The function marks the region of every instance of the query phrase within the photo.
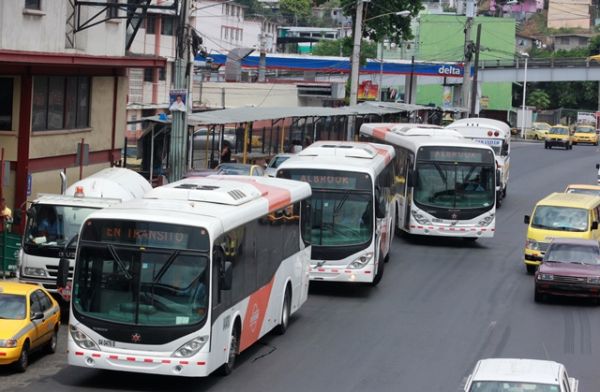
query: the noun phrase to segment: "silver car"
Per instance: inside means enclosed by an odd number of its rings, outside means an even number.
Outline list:
[[[271,159],[265,170],[265,174],[269,177],[276,177],[277,167],[278,169],[279,165],[291,157],[295,155],[294,154],[286,153],[281,153],[283,154],[278,154]]]

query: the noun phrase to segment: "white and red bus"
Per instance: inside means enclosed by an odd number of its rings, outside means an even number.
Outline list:
[[[152,190],[142,198],[95,212],[83,222],[77,249],[71,301],[68,342],[68,363],[74,366],[153,374],[195,377],[208,375],[219,368],[226,375],[232,371],[237,355],[270,331],[285,332],[291,316],[306,301],[308,292],[310,246],[303,242],[300,235],[303,201],[312,195],[307,183],[264,177],[210,176],[202,178],[190,178]],[[58,286],[66,282],[68,261],[63,260],[60,267]]]
[[[383,274],[384,264],[389,258],[393,237],[395,210],[395,196],[391,188],[394,177],[393,161],[395,154],[393,147],[384,144],[353,142],[321,141],[315,143],[281,164],[276,176],[310,183],[312,190],[312,196],[307,203],[312,219],[303,222],[302,231],[303,240],[312,245],[310,280],[378,284]]]
[[[460,237],[471,240],[475,240],[481,237],[493,237],[495,230],[496,192],[496,165],[494,152],[491,147],[465,138],[457,132],[451,129],[423,128],[414,129],[398,128],[399,124],[371,123],[361,125],[360,134],[366,140],[384,142],[394,147],[396,151],[395,166],[396,177],[394,186],[397,196],[397,229],[412,234],[438,236]]]

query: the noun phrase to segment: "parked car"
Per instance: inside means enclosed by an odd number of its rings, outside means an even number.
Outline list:
[[[535,274],[535,291],[534,298],[536,302],[542,301],[549,295],[576,297],[589,297],[597,301],[600,300],[600,246],[597,240],[587,239],[555,238],[550,244],[542,262]]]
[[[285,161],[294,155],[295,154],[283,153],[282,154],[278,154],[271,159],[265,170],[267,176],[271,177],[275,177],[277,169],[281,163]]]
[[[260,176],[264,176],[265,173],[263,168],[258,165],[245,164],[237,163],[223,163],[218,165],[216,169],[216,174],[225,175],[239,175]]]
[[[545,138],[544,148],[549,149],[555,146],[559,146],[564,148],[566,150],[572,149],[572,138],[570,134],[568,126],[558,125],[554,125],[548,132]]]
[[[585,194],[597,196],[600,196],[600,185],[580,184],[569,184],[565,190],[565,193],[570,193]]]
[[[0,365],[13,365],[17,371],[24,372],[29,364],[29,353],[42,349],[51,354],[56,353],[58,332],[61,316],[59,304],[42,286],[6,281],[0,281]]]
[[[575,127],[572,138],[573,140],[573,144],[584,143],[592,144],[597,146],[598,144],[599,138],[595,131],[595,129],[593,126],[585,125],[579,125]]]
[[[478,361],[472,373],[468,378],[465,387],[464,392],[578,392],[578,379],[568,377],[565,366],[557,362],[546,360],[502,358],[491,358]]]
[[[550,124],[543,122],[534,122],[531,129],[525,131],[525,139],[543,140],[551,128]]]

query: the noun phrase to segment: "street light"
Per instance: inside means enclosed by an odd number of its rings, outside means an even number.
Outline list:
[[[365,19],[364,22],[365,22],[378,18],[389,15],[392,15],[405,17],[410,15],[411,13],[411,11],[406,10],[402,10],[404,11],[392,12],[382,14],[372,17]]]
[[[521,51],[520,56],[525,59],[524,73],[523,90],[522,110],[521,133],[521,138],[525,140],[525,124],[526,102],[526,91],[527,75],[527,71],[529,54]]]

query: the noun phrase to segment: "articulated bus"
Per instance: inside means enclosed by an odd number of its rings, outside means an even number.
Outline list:
[[[307,203],[312,219],[303,221],[301,232],[304,240],[312,245],[310,279],[315,281],[360,282],[377,285],[383,274],[384,262],[389,259],[391,244],[393,239],[395,196],[391,191],[394,175],[392,160],[395,155],[394,148],[381,144],[352,142],[323,141],[315,143],[281,164],[276,176],[310,183],[312,190],[312,196]]]
[[[496,174],[494,153],[491,147],[463,138],[459,133],[448,129],[398,129],[398,124],[371,123],[361,125],[360,135],[367,140],[385,142],[395,147],[396,151],[395,168],[395,187],[398,195],[397,216],[397,230],[419,235],[461,237],[471,240],[475,240],[481,237],[493,237],[495,230]]]
[[[189,178],[152,190],[142,198],[94,212],[83,222],[77,249],[71,302],[68,341],[68,363],[74,366],[153,374],[197,377],[206,376],[218,369],[224,374],[232,372],[237,355],[270,331],[285,333],[292,314],[306,301],[308,292],[310,247],[300,237],[303,201],[311,195],[310,185],[302,182],[262,177],[226,176],[211,176],[203,178]],[[64,286],[68,275],[68,260],[62,259],[57,285]]]
[[[454,121],[445,128],[454,130],[458,132],[466,138],[470,139],[477,142],[488,145],[494,150],[499,176],[499,181],[497,181],[497,191],[496,202],[497,208],[501,206],[502,200],[506,197],[509,178],[510,160],[510,144],[511,138],[510,127],[506,123],[494,119],[484,118],[467,118]]]

